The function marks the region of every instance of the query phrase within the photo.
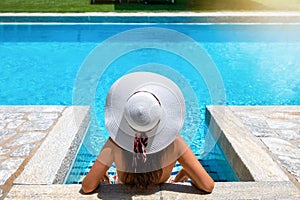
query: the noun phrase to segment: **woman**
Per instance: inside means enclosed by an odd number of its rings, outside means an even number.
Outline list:
[[[175,83],[165,77],[157,74],[146,72],[138,72],[125,75],[113,84],[107,96],[105,112],[105,123],[110,136],[97,158],[92,168],[85,178],[82,183],[82,189],[84,193],[89,193],[95,190],[101,182],[109,184],[109,179],[107,171],[114,161],[117,169],[117,182],[125,184],[133,185],[139,188],[146,188],[150,186],[167,182],[175,182],[186,181],[190,178],[194,186],[201,190],[210,193],[214,187],[214,182],[197,159],[189,147],[184,141],[179,134],[184,122],[185,112],[185,105],[183,96],[180,90]],[[169,179],[174,165],[178,161],[183,167],[173,181]]]

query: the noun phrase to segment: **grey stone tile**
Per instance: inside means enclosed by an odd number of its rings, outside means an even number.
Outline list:
[[[252,127],[263,128],[265,128],[263,129],[268,128],[267,124],[263,121],[256,119],[255,120],[251,119],[245,119],[247,118],[243,119],[242,118],[242,122],[246,125]]]
[[[276,130],[276,132],[282,139],[287,140],[300,140],[300,131],[298,130]]]
[[[0,121],[0,130],[3,130],[6,125],[7,124],[3,121]]]
[[[5,156],[0,156],[0,161],[5,160],[3,159],[7,159],[7,157]]]
[[[5,122],[9,122],[17,119],[21,119],[24,118],[25,114],[24,113],[20,113],[16,112],[17,113],[0,113],[0,120],[4,120]]]
[[[29,156],[29,155],[31,151],[35,146],[35,144],[27,144],[23,145],[12,153],[11,152],[10,156],[15,157],[20,157]]]
[[[57,119],[59,117],[58,113],[45,113],[40,112],[36,113],[32,113],[28,115],[28,119],[31,120],[42,120]]]
[[[66,108],[66,106],[44,106],[41,110],[40,112],[55,112],[62,113]]]
[[[297,124],[294,122],[289,121],[285,120],[275,119],[266,119],[266,121],[269,127],[273,129],[291,129],[297,127]]]
[[[37,142],[44,138],[46,135],[46,133],[40,132],[29,132],[27,133],[19,134],[15,139],[10,142],[6,144],[7,147],[23,145],[25,144]]]
[[[9,151],[10,153],[10,149],[4,148],[0,146],[0,155],[3,155],[8,153]]]
[[[295,112],[294,113],[288,112],[273,112],[269,115],[268,116],[269,118],[278,119],[280,119],[292,121],[296,121],[300,120],[300,111],[299,113]]]
[[[0,170],[0,185],[4,185],[5,183],[11,176],[15,171],[14,170],[10,170],[4,169],[6,170]]]
[[[5,142],[5,140],[7,140],[16,135],[18,133],[14,130],[0,130],[0,142]]]
[[[300,158],[292,158],[288,156],[279,156],[278,159],[280,163],[281,163],[283,167],[293,175],[299,180],[300,178]]]
[[[24,160],[23,158],[9,158],[1,162],[0,163],[0,185],[4,185],[7,180],[12,176],[12,174],[16,172],[16,171]]]
[[[10,158],[4,161],[5,162],[0,163],[0,185],[4,185],[6,181],[10,178],[12,174],[16,172],[16,171],[24,160],[25,159],[19,158]]]
[[[15,129],[23,123],[26,121],[24,120],[18,119],[20,120],[15,120],[8,123],[7,128],[10,129]]]
[[[7,113],[5,112],[0,112],[0,120],[3,120],[3,122],[6,118],[7,120]]]
[[[275,137],[276,135],[276,133],[272,130],[263,128],[253,127],[249,127],[250,130],[252,134],[258,137],[269,137],[271,136]]]
[[[0,171],[5,170],[17,170],[19,166],[24,160],[24,158],[10,158],[4,161],[5,162],[0,163]]]
[[[37,121],[30,121],[26,122],[22,125],[20,130],[23,131],[42,131],[47,130],[51,127],[54,122],[53,120],[39,120]]]
[[[242,107],[235,107],[234,109],[230,109],[234,112],[234,114],[240,118],[245,118],[246,120],[246,118],[255,120],[259,120],[264,118],[263,112],[260,111],[262,110],[252,110],[250,109],[242,110]]]
[[[39,112],[61,112],[67,107],[65,106],[4,106],[0,106],[0,112],[5,113],[22,113]],[[1,113],[0,115],[0,120],[1,118]]]
[[[276,155],[286,156],[296,158],[300,158],[300,150],[294,146],[290,143],[284,140],[277,138],[270,137],[268,138],[261,138],[261,139],[266,145],[269,149],[270,151]]]

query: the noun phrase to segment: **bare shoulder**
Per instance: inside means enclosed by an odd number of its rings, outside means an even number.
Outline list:
[[[176,137],[176,140],[175,138],[173,145],[174,143],[174,152],[178,153],[177,154],[177,157],[180,157],[189,147],[182,137],[180,135]]]
[[[99,161],[103,164],[107,166],[110,166],[114,161],[114,153],[116,148],[116,144],[113,142],[111,138],[109,138],[104,145],[97,158],[97,161]]]

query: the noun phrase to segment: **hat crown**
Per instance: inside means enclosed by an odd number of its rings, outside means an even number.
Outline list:
[[[139,91],[131,95],[127,101],[125,108],[125,118],[131,128],[138,132],[146,132],[150,131],[157,126],[161,118],[162,110],[158,98],[153,94],[149,92],[145,91]]]
[[[112,86],[107,96],[105,111],[105,124],[108,132],[114,142],[127,151],[134,152],[134,141],[137,136],[148,137],[148,144],[145,150],[146,150],[147,154],[152,154],[160,151],[172,143],[179,134],[184,122],[185,114],[185,101],[179,87],[171,80],[158,74],[147,72],[134,72],[126,75],[117,80]]]

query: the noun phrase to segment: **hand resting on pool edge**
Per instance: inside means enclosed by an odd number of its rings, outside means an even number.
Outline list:
[[[167,182],[177,161],[181,164],[183,168],[173,181],[175,182],[184,181],[189,177],[196,188],[209,193],[214,189],[214,182],[202,166],[192,151],[179,134],[183,125],[185,114],[185,104],[183,96],[177,85],[169,79],[157,74],[146,72],[135,72],[124,76],[115,82],[109,91],[106,99],[105,116],[105,124],[110,137],[106,142],[99,154],[94,164],[82,183],[82,192],[89,193],[95,190],[99,186],[101,182],[110,184],[106,172],[114,162],[116,167],[118,182],[121,183],[134,186],[140,189],[146,189],[147,187]]]

